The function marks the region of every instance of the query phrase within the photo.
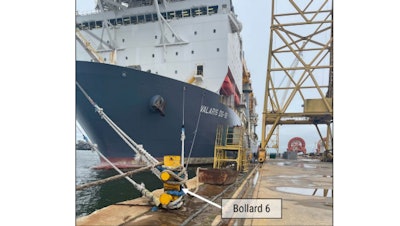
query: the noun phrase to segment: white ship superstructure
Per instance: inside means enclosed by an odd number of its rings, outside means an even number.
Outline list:
[[[257,124],[256,103],[251,86],[250,74],[244,60],[240,35],[241,25],[234,13],[231,0],[98,0],[95,12],[86,14],[77,12],[76,19],[76,80],[78,88],[76,94],[76,119],[88,135],[98,146],[100,151],[112,161],[122,167],[128,168],[135,165],[130,148],[115,133],[93,110],[92,100],[101,106],[124,132],[142,144],[157,158],[176,152],[182,145],[180,131],[186,130],[184,150],[190,150],[193,161],[200,164],[213,162],[217,128],[222,127],[227,128],[241,127],[245,129],[243,135],[243,147],[255,153],[258,140],[254,130]]]
[[[83,44],[77,43],[76,48],[77,60],[88,61],[97,61],[91,54],[97,54],[98,60],[106,63],[135,68],[196,85],[214,92],[222,94],[223,102],[229,106],[233,107],[241,102],[240,98],[242,91],[242,77],[243,73],[241,39],[239,33],[241,29],[241,25],[234,14],[230,0],[171,0],[157,1],[151,0],[145,1],[121,0],[113,1],[109,0],[97,5],[97,12],[86,15],[77,15],[76,20],[77,28]],[[221,90],[224,81],[233,85],[231,90]]]

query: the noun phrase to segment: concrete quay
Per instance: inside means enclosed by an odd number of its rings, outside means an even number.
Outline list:
[[[282,200],[281,219],[226,219],[221,218],[222,210],[210,205],[194,197],[187,196],[183,207],[178,210],[166,210],[160,209],[154,212],[151,211],[151,206],[144,197],[115,204],[96,211],[89,215],[76,220],[76,225],[80,226],[91,225],[180,225],[184,223],[188,225],[305,225],[333,225],[333,164],[315,159],[299,159],[295,160],[277,159],[267,159],[264,164],[255,166],[248,174],[244,174],[234,186],[221,186],[197,183],[195,177],[188,181],[188,187],[194,190],[198,185],[197,194],[210,200],[224,191],[222,195],[213,201],[221,206],[221,198],[250,199],[269,199],[277,198]],[[204,211],[192,218],[197,211],[203,207]],[[162,188],[153,192],[161,195]]]
[[[277,159],[268,159],[259,170],[259,176],[257,184],[254,190],[252,198],[282,198],[282,219],[246,219],[242,225],[333,225],[333,164],[328,162],[322,162],[318,160],[304,159],[293,160]]]

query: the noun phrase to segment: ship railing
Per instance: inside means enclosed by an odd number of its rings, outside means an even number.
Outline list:
[[[88,11],[75,11],[76,16],[84,16],[98,14],[102,12],[99,10],[90,10]]]

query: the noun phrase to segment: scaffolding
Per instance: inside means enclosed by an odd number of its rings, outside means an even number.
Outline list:
[[[218,126],[216,134],[215,146],[214,153],[214,162],[213,167],[218,169],[225,168],[231,166],[235,166],[237,171],[247,172],[249,167],[249,150],[246,146],[244,141],[245,129],[239,126],[232,127],[228,127]]]

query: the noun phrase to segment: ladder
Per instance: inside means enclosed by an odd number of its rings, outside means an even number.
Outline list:
[[[214,162],[213,167],[219,169],[228,167],[232,164],[236,165],[236,170],[239,171],[247,172],[249,167],[248,148],[244,147],[244,133],[245,129],[239,126],[229,127],[218,126],[217,128],[215,144],[214,153]]]

